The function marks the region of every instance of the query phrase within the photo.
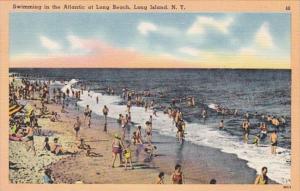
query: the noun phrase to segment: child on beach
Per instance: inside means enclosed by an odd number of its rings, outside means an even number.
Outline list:
[[[156,184],[164,184],[164,172],[160,172],[157,179]]]
[[[181,165],[177,164],[175,167],[175,171],[172,173],[171,178],[171,182],[174,184],[183,184],[184,180],[183,182],[184,178],[183,180],[183,174],[181,170]]]
[[[127,170],[127,165],[129,162],[131,169],[133,169],[132,162],[132,152],[130,148],[130,145],[127,145],[126,149],[124,151],[125,165],[125,170]]]
[[[43,150],[50,151],[51,149],[49,143],[49,138],[47,137],[46,136],[43,144]]]

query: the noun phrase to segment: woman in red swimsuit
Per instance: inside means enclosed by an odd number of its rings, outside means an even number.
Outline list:
[[[181,165],[177,164],[175,167],[175,171],[173,172],[171,176],[171,180],[173,184],[183,184],[183,174],[181,170]]]

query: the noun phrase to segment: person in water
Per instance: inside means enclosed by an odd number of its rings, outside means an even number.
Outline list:
[[[114,166],[116,158],[118,157],[116,156],[119,156],[120,162],[120,166],[122,163],[122,151],[124,147],[122,140],[121,142],[121,137],[119,135],[115,134],[114,139],[112,143],[112,153],[113,155],[112,168],[116,167]]]
[[[277,132],[276,130],[274,131],[273,132],[270,137],[271,145],[271,152],[272,154],[276,154],[276,148],[278,143],[278,139]]]
[[[254,145],[258,146],[260,142],[260,134],[257,134],[254,139],[253,144],[256,144]]]
[[[242,124],[242,126],[244,133],[244,143],[248,143],[248,138],[249,134],[250,124],[248,120],[246,119],[245,119]]]
[[[86,105],[86,107],[84,111],[84,121],[85,123],[86,119],[88,116],[90,112],[90,110],[89,105]]]
[[[135,133],[136,137],[136,143],[139,144],[143,144],[141,130],[141,126],[138,126],[137,130],[136,131],[136,135]]]
[[[266,123],[261,123],[260,128],[260,140],[264,140],[267,136],[267,132],[268,128],[267,129]]]
[[[150,143],[151,145],[152,139],[152,126],[151,122],[148,121],[145,123],[146,127],[146,139],[149,145]]]
[[[164,184],[164,172],[160,172],[157,178],[156,183],[157,184]]]
[[[261,185],[265,184],[268,184],[268,181],[269,179],[267,175],[267,167],[263,167],[261,171],[261,174],[256,177],[254,184],[263,184]]]
[[[105,104],[104,107],[102,111],[105,119],[105,125],[107,122],[107,118],[109,110]]]
[[[175,169],[171,176],[171,182],[174,184],[182,184],[184,183],[183,174],[181,169],[181,165],[177,164],[176,163]]]
[[[224,128],[224,120],[221,120],[219,124],[219,130],[225,129]]]

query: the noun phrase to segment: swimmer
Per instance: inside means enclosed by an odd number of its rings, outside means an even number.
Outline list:
[[[248,139],[250,127],[250,124],[248,120],[246,119],[245,119],[242,124],[242,127],[244,131],[244,143],[248,143]]]
[[[136,131],[136,143],[139,144],[143,144],[141,130],[141,126],[138,126],[137,130]]]
[[[219,130],[225,129],[224,128],[224,121],[222,119],[221,122],[219,124]]]
[[[257,134],[254,139],[253,144],[255,144],[257,147],[259,145],[260,139],[260,134]]]
[[[109,110],[105,104],[102,111],[105,119],[105,125],[107,122],[107,118]]]
[[[276,148],[278,144],[278,140],[277,131],[276,130],[274,131],[273,132],[270,137],[271,147],[271,152],[272,154],[276,154]]]

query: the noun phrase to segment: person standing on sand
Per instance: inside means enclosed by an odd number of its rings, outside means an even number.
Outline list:
[[[175,167],[175,171],[172,173],[171,178],[171,182],[174,184],[182,184],[184,183],[183,178],[183,174],[181,170],[181,165],[177,164]]]
[[[75,133],[77,139],[78,135],[81,125],[81,122],[79,116],[77,116],[76,121],[73,126]]]
[[[268,184],[268,179],[269,179],[267,175],[267,167],[263,167],[261,171],[262,172],[261,175],[258,175],[255,180],[254,184],[263,184],[261,185],[265,184]]]
[[[90,110],[87,116],[88,120],[88,128],[92,127],[91,126],[91,120],[92,114],[91,116],[92,110]]]
[[[137,130],[136,131],[136,143],[139,144],[143,144],[141,130],[141,126],[138,126]]]
[[[34,145],[34,131],[33,127],[32,127],[29,125],[28,125],[25,131],[27,135],[24,137],[23,142],[24,140],[27,144],[27,146],[26,151],[29,152],[27,151],[32,150],[34,152],[34,156],[36,156],[35,146]]]
[[[102,111],[105,119],[105,125],[107,122],[107,117],[109,110],[105,104]]]
[[[116,167],[114,166],[115,162],[117,156],[119,155],[120,163],[121,166],[122,162],[122,150],[124,147],[123,142],[121,140],[120,136],[116,134],[115,133],[114,139],[112,143],[112,151],[113,157],[112,168]]]
[[[276,148],[278,143],[278,139],[277,132],[276,130],[274,131],[273,132],[270,137],[271,145],[271,152],[272,154],[276,154]]]
[[[90,110],[89,105],[86,105],[86,107],[84,111],[84,121],[85,123],[86,119],[88,116],[90,112]]]
[[[127,170],[127,168],[128,162],[130,165],[131,169],[135,169],[134,168],[132,164],[132,152],[130,148],[130,145],[128,144],[126,149],[124,151],[125,165],[125,170]]]

